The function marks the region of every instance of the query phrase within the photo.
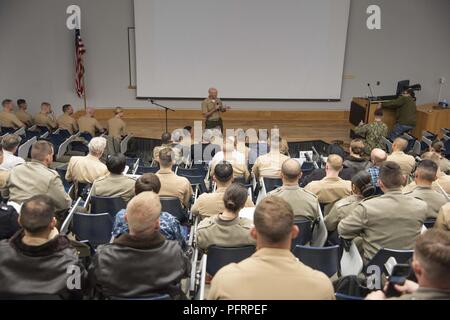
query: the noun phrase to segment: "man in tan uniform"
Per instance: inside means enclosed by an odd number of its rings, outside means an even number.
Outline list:
[[[381,248],[398,249],[412,249],[416,238],[420,235],[423,224],[428,214],[428,206],[424,201],[402,194],[401,189],[403,178],[402,172],[400,167],[397,163],[387,161],[380,167],[379,183],[384,195],[366,200],[361,202],[352,213],[340,222],[338,226],[338,233],[342,238],[351,240],[359,236],[363,237],[363,243],[364,257],[366,262],[370,261],[373,257]]]
[[[446,174],[450,174],[450,160],[446,159],[443,155],[444,147],[444,143],[441,141],[436,141],[431,145],[430,150],[431,152],[436,153],[439,157],[439,168],[440,166],[442,172]]]
[[[171,134],[167,132],[164,132],[161,137],[162,142],[161,146],[154,147],[153,152],[153,160],[157,161],[158,163],[158,159],[160,151],[164,149],[169,148],[172,150],[174,158],[175,163],[178,163],[181,159],[182,155],[181,154],[181,150],[177,148],[175,148],[173,144],[171,142]]]
[[[21,122],[13,112],[12,113],[13,108],[13,104],[12,100],[8,99],[6,99],[2,101],[3,112],[2,110],[0,113],[0,126],[2,127],[9,128],[18,129],[22,127],[25,127],[25,124]]]
[[[201,218],[210,217],[222,213],[224,209],[223,197],[227,188],[232,184],[233,180],[233,168],[231,164],[227,162],[221,162],[216,165],[214,171],[213,179],[216,184],[216,191],[212,193],[204,193],[198,197],[191,209],[191,212],[195,215],[200,215]],[[254,204],[248,195],[245,207],[254,207]]]
[[[428,219],[437,217],[439,209],[447,202],[447,198],[443,194],[432,189],[432,184],[437,178],[436,173],[437,175],[438,168],[437,164],[431,160],[423,160],[416,169],[415,174],[415,182],[416,186],[413,191],[405,193],[405,194],[422,200],[427,203],[428,207]]]
[[[314,222],[319,215],[318,208],[319,210],[319,203],[316,195],[299,187],[299,181],[302,175],[300,163],[296,160],[292,159],[288,159],[283,163],[281,171],[281,176],[283,183],[282,187],[280,187],[270,192],[268,195],[281,197],[289,203],[293,209],[294,214],[294,218],[306,218]]]
[[[441,208],[438,214],[438,216],[435,224],[434,227],[435,228],[441,229],[446,231],[450,231],[450,202],[441,207]]]
[[[87,108],[86,110],[86,114],[80,117],[78,120],[79,131],[82,132],[86,132],[90,134],[93,138],[96,134],[96,130],[103,134],[104,130],[104,129],[95,117],[94,118],[95,113],[95,109],[93,108]]]
[[[326,173],[326,177],[319,181],[313,181],[308,184],[304,189],[313,193],[317,196],[320,203],[327,204],[333,203],[341,199],[351,195],[351,181],[344,180],[339,177],[339,173],[343,168],[343,159],[339,155],[333,154],[328,157],[326,167],[325,169]]]
[[[224,267],[214,276],[208,296],[209,300],[335,300],[332,283],[326,275],[321,272],[314,270],[300,262],[291,252],[291,243],[298,235],[298,228],[294,224],[294,216],[291,206],[280,197],[265,197],[255,209],[254,220],[255,227],[251,230],[251,234],[256,240],[257,253],[237,264],[233,263]]]
[[[120,107],[116,107],[114,111],[114,117],[108,120],[107,124],[108,136],[108,154],[120,153],[121,149],[120,148],[120,144],[124,136],[126,136],[126,125],[122,118],[123,118],[124,114],[124,110]]]
[[[410,155],[404,153],[409,143],[403,138],[398,138],[394,140],[392,147],[393,152],[387,157],[387,161],[392,161],[398,163],[401,168],[403,174],[407,179],[414,170],[416,163],[414,157]]]
[[[104,176],[108,174],[108,170],[106,166],[100,160],[106,147],[106,139],[102,137],[96,137],[90,141],[88,146],[89,150],[89,154],[86,156],[72,156],[69,162],[66,174],[66,180],[70,182],[71,181],[75,181],[79,183],[88,183],[92,184],[96,179]]]
[[[240,184],[231,184],[226,190],[223,197],[224,209],[220,214],[205,219],[198,225],[197,232],[197,244],[199,248],[205,251],[212,245],[224,247],[237,247],[250,245],[254,245],[255,241],[250,234],[250,230],[253,224],[248,218],[239,217],[239,212],[244,206],[248,198],[247,189]]]
[[[37,126],[43,127],[47,127],[49,131],[53,131],[53,130],[58,128],[58,125],[52,113],[52,109],[50,103],[44,101],[41,105],[41,112],[36,115],[35,118],[35,122]]]
[[[257,180],[261,177],[268,177],[281,178],[281,169],[282,165],[289,157],[281,153],[280,149],[282,140],[280,136],[280,138],[270,140],[270,152],[258,157],[253,165],[252,170]]]
[[[417,283],[408,280],[402,285],[395,285],[395,289],[400,293],[400,297],[391,297],[386,300],[450,300],[450,278],[448,273],[450,269],[450,233],[445,231],[432,229],[419,236],[415,244],[413,259],[411,266],[417,279]],[[370,293],[365,300],[382,300],[386,299],[386,294],[380,290]]]
[[[203,101],[201,107],[203,115],[205,119],[205,129],[214,129],[219,127],[223,133],[223,121],[221,117],[221,113],[228,111],[229,107],[224,106],[222,102],[218,97],[218,92],[216,88],[210,88],[208,91],[208,98]]]
[[[34,125],[34,121],[32,115],[26,111],[28,106],[26,100],[22,99],[18,99],[17,102],[18,110],[16,113],[17,118],[28,127],[30,127]]]
[[[250,177],[246,160],[244,154],[236,150],[235,145],[235,141],[234,137],[228,137],[222,147],[222,151],[217,152],[214,156],[210,163],[210,172],[212,176],[215,169],[216,164],[225,161],[229,162],[233,168],[233,174],[235,179],[242,179],[246,184]]]
[[[65,104],[62,108],[63,113],[57,120],[58,127],[63,130],[67,130],[70,134],[74,134],[78,129],[78,125],[76,120],[73,116],[74,111],[72,106],[69,104]]]
[[[55,171],[48,168],[53,161],[53,147],[48,141],[38,141],[33,144],[31,151],[31,157],[32,161],[17,166],[12,169],[7,184],[9,191],[10,201],[20,204],[33,196],[40,194],[46,194],[53,199],[57,211],[62,212],[70,208],[71,200],[68,194],[66,193],[59,174]]]
[[[160,180],[161,184],[161,188],[159,194],[161,196],[173,197],[177,197],[185,207],[189,206],[191,197],[193,193],[191,185],[188,179],[184,177],[179,177],[172,171],[172,167],[174,163],[172,150],[170,148],[166,148],[161,150],[159,154],[159,158],[160,170],[156,174]]]
[[[136,181],[134,179],[123,174],[126,166],[126,159],[124,155],[119,154],[117,155],[110,155],[105,162],[109,172],[109,175],[96,179],[93,184],[91,196],[114,197],[121,197],[127,204],[135,194],[135,185]]]

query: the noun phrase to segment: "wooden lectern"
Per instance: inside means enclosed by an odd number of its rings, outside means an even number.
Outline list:
[[[356,127],[362,121],[367,124],[374,121],[374,114],[377,107],[379,103],[385,102],[388,100],[373,100],[366,98],[354,97],[351,104],[350,118],[350,122]],[[395,109],[383,108],[383,121],[388,127],[391,131],[396,122],[396,113]]]

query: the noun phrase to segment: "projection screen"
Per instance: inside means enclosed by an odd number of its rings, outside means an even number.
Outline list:
[[[138,98],[204,98],[210,86],[219,87],[221,98],[248,99],[340,100],[348,22],[350,0],[134,0],[135,7],[137,94]]]

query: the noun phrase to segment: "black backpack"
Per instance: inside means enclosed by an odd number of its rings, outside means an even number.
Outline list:
[[[21,228],[18,222],[18,218],[19,216],[16,210],[11,206],[1,203],[0,206],[0,240],[12,238],[11,237]]]

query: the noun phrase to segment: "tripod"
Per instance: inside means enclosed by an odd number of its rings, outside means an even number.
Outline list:
[[[173,112],[175,112],[175,110],[170,108],[157,103],[153,100],[152,99],[148,100],[154,105],[159,107],[165,110],[165,132],[168,132],[168,112],[169,110]]]

